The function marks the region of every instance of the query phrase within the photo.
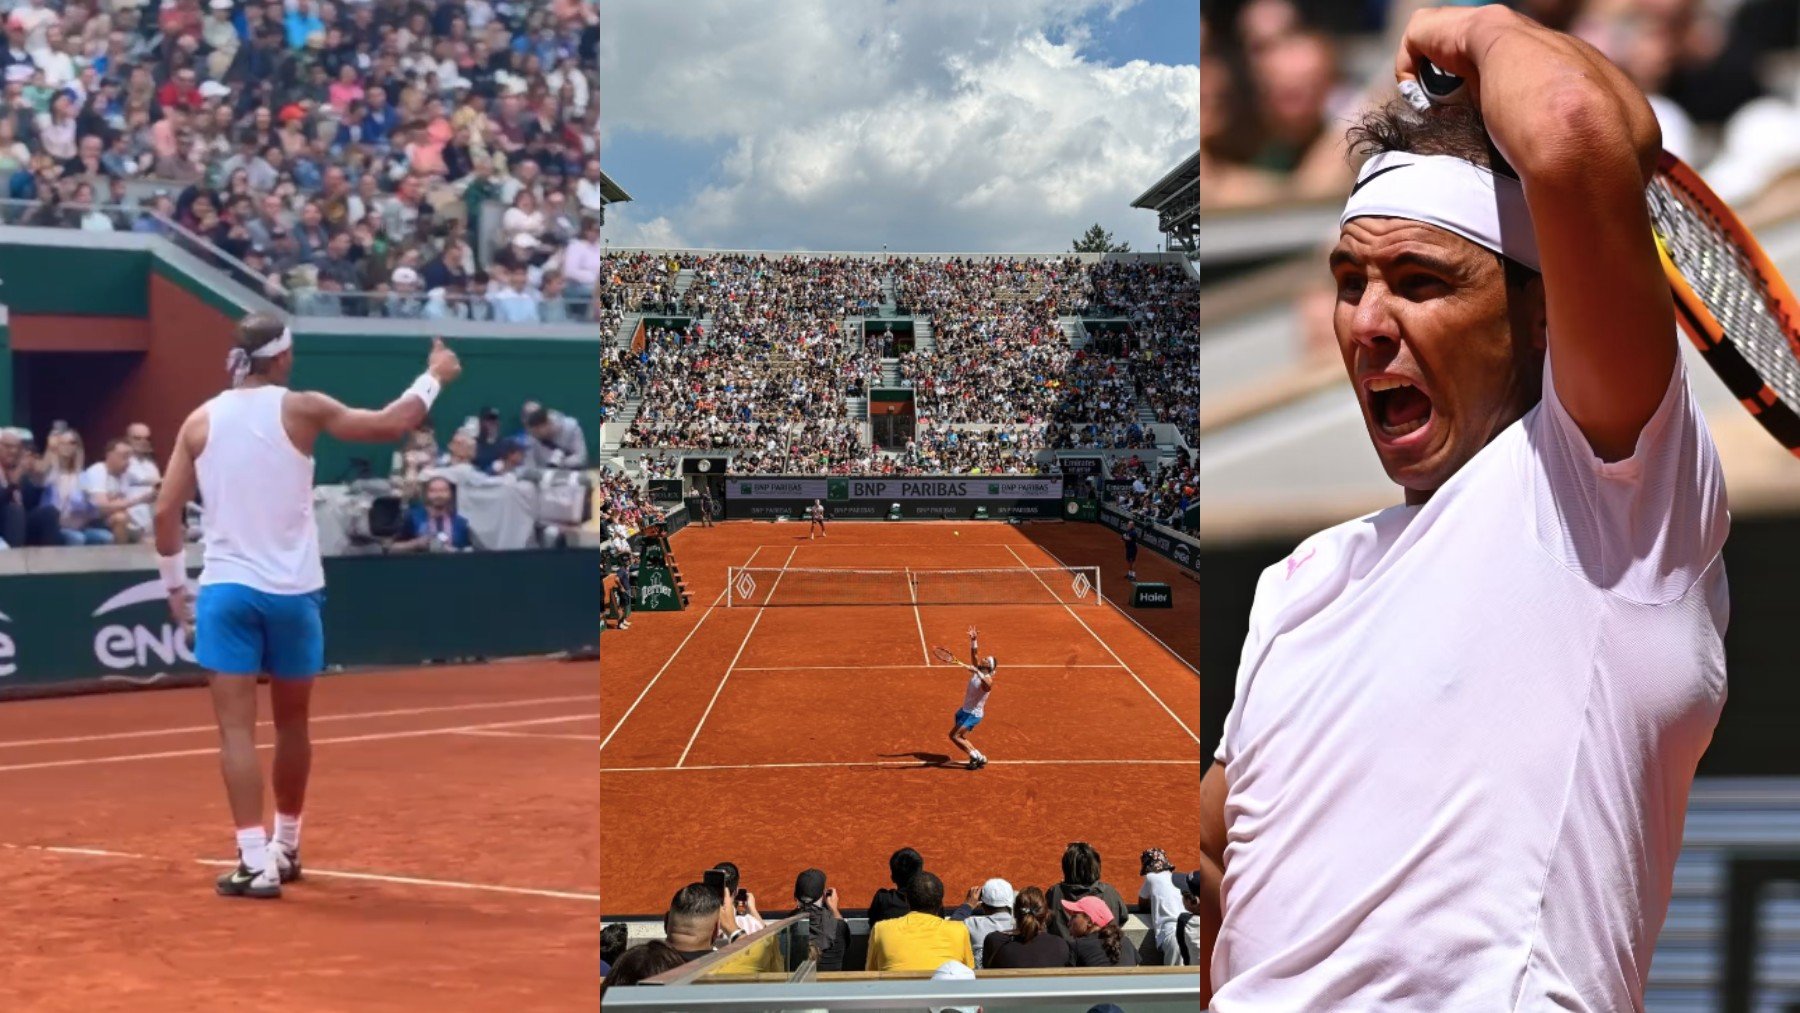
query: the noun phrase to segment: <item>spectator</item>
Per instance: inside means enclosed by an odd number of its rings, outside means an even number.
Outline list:
[[[723,862],[713,867],[725,874],[725,893],[731,900],[735,931],[745,933],[760,931],[766,924],[756,909],[754,895],[746,890],[740,890],[740,873],[735,863]]]
[[[1043,968],[1068,966],[1071,951],[1066,940],[1046,930],[1047,904],[1043,891],[1032,885],[1018,892],[1013,907],[1015,928],[1010,932],[995,931],[987,935],[983,943],[982,966],[992,969],[1005,968]]]
[[[602,997],[609,988],[634,985],[679,967],[694,957],[680,953],[670,944],[660,941],[651,941],[626,950],[603,979],[600,988]]]
[[[978,887],[971,887],[964,903],[951,912],[948,919],[963,922],[970,935],[972,950],[976,955],[978,967],[986,937],[993,932],[1010,933],[1014,927],[1011,908],[1015,900],[1013,888],[1005,879],[993,878]]]
[[[39,462],[30,451],[29,433],[20,429],[0,428],[0,540],[12,547],[63,545],[57,508],[46,496],[46,488],[40,483]]]
[[[532,440],[530,464],[536,467],[554,469],[583,469],[588,465],[586,440],[579,423],[570,416],[539,406],[525,418],[525,424]]]
[[[132,454],[131,442],[121,437],[108,442],[103,460],[87,467],[81,477],[82,489],[96,516],[96,523],[111,533],[110,541],[119,544],[132,544],[141,540],[148,527],[135,523],[133,515],[140,507],[148,507],[155,499],[155,489],[134,489],[129,476]]]
[[[825,872],[809,868],[797,877],[793,894],[798,906],[796,913],[806,915],[805,929],[810,959],[816,960],[818,971],[842,971],[850,940],[849,926],[839,910],[836,890],[828,887]]]
[[[473,546],[469,522],[455,510],[456,488],[448,477],[438,476],[424,480],[423,503],[414,506],[406,515],[400,539],[389,548],[395,552],[428,552],[471,551]]]
[[[1070,967],[1129,967],[1137,965],[1136,952],[1123,938],[1121,921],[1107,904],[1097,896],[1087,895],[1073,901],[1064,900],[1060,903],[1069,927],[1070,937]]]
[[[1112,914],[1113,921],[1123,925],[1126,917],[1125,905],[1115,888],[1101,880],[1101,856],[1092,846],[1084,842],[1073,842],[1065,850],[1062,860],[1063,880],[1048,891],[1047,900],[1051,912],[1049,926],[1051,932],[1066,939],[1071,938],[1064,902],[1092,896],[1098,898]]]
[[[83,486],[85,450],[79,434],[72,429],[64,428],[52,431],[46,442],[46,454],[42,463],[45,500],[56,508],[63,544],[72,546],[81,545],[110,544],[113,540],[112,532],[103,525]]]
[[[629,929],[622,921],[602,926],[601,935],[601,958],[603,968],[616,964],[629,945]],[[607,973],[603,969],[602,978]]]
[[[920,870],[910,878],[903,889],[909,908],[908,914],[874,924],[870,931],[866,969],[872,971],[933,971],[946,961],[956,961],[971,969],[975,964],[968,931],[960,924],[942,918],[943,890],[941,881],[932,873]]]
[[[1186,874],[1176,873],[1171,880],[1182,897],[1182,909],[1174,920],[1173,930],[1170,934],[1173,945],[1172,952],[1164,953],[1164,963],[1169,966],[1184,965],[1198,965],[1200,960],[1199,916],[1200,912],[1200,874],[1197,870]]]
[[[664,923],[666,942],[680,955],[682,962],[690,962],[713,952],[715,936],[719,926],[722,901],[721,893],[702,882],[694,882],[684,887],[674,895]]]
[[[1141,855],[1141,873],[1143,881],[1139,894],[1140,912],[1147,915],[1150,928],[1141,947],[1139,962],[1145,964],[1182,964],[1175,935],[1179,916],[1185,912],[1181,886],[1176,883],[1179,878],[1185,884],[1185,875],[1174,872],[1162,849],[1149,849]]]
[[[908,913],[912,909],[902,888],[925,867],[921,854],[910,847],[903,847],[892,854],[889,860],[890,878],[895,887],[878,889],[867,906],[867,917],[871,930],[877,923],[890,918],[898,918]]]

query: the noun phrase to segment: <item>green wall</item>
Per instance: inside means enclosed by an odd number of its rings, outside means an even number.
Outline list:
[[[131,317],[142,318],[148,315],[149,283],[153,254],[148,250],[126,250],[14,242],[0,242],[0,278],[5,278],[4,296],[12,313]]]
[[[501,411],[503,433],[517,429],[519,408],[527,400],[536,400],[582,421],[591,456],[598,451],[598,341],[508,338],[451,338],[445,339],[463,362],[463,376],[444,390],[432,412],[441,445],[465,417],[490,404]],[[301,319],[297,333],[294,386],[321,390],[352,406],[377,408],[397,397],[423,369],[429,347],[428,336],[308,334]],[[324,438],[317,447],[317,482],[336,482],[354,456],[369,460],[377,476],[386,475],[391,448],[353,446]]]

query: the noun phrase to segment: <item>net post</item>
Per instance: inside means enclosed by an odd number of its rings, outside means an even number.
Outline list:
[[[726,603],[728,608],[733,607],[732,597],[733,593],[732,589],[735,579],[735,575],[736,567],[728,566],[726,589]]]

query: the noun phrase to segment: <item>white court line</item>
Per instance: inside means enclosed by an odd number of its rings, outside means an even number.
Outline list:
[[[921,668],[957,670],[966,670],[965,666],[941,664],[873,665],[846,664],[842,665],[812,666],[736,667],[735,672],[802,671],[823,670],[917,670]],[[1008,669],[1044,669],[1051,670],[1074,669],[1118,669],[1124,666],[1116,664],[1071,664],[1049,663],[1037,664],[1017,663],[1008,661]]]
[[[689,632],[669,658],[640,692],[631,705],[601,742],[600,750],[603,751],[660,678],[669,668],[695,635],[698,630],[725,599],[729,588],[720,591],[712,604],[702,614],[700,619]],[[743,566],[748,567],[764,547],[759,545],[754,550]]]
[[[679,768],[684,762],[698,736],[739,659],[750,641],[756,627],[767,609],[760,606],[739,648],[717,686],[714,693],[688,741],[676,765]],[[768,601],[772,601],[775,591],[799,546],[795,546],[790,552],[790,556],[782,564],[782,572],[771,587]]]
[[[848,761],[844,762],[803,762],[723,765],[621,767],[601,767],[600,773],[743,770],[813,768],[871,767],[894,769],[925,769],[939,766],[954,767],[965,766],[960,762],[947,762],[943,764],[898,763],[875,761]],[[1200,760],[1196,759],[1086,759],[1064,760],[992,760],[987,766],[1136,765],[1183,765],[1198,768]]]
[[[1102,647],[1158,704],[1197,745],[1200,741],[1198,735],[1183,722],[1180,718],[1117,654],[1076,612],[1073,608],[1065,603],[1064,607],[1068,612]],[[1008,550],[1019,561],[1020,565],[1030,569],[1029,564],[1009,545]]]
[[[596,713],[479,724],[446,728],[426,729],[313,739],[312,745],[386,740],[421,737],[490,729],[531,726],[596,718]],[[107,764],[139,760],[209,755],[217,755],[218,746],[201,748],[47,761],[0,766],[2,772]],[[258,743],[257,750],[274,749],[274,743]]]
[[[310,724],[338,721],[486,709],[492,707],[514,707],[544,704],[597,701],[598,695],[566,696],[386,710],[379,711],[312,716]],[[216,731],[216,724],[207,724],[135,731],[30,740],[0,741],[0,748],[25,746],[54,745]],[[258,726],[273,726],[272,720],[258,721]]]
[[[424,886],[572,900],[599,901],[599,894],[506,886],[500,885],[321,869],[307,865],[304,875],[309,878],[336,878],[394,884]],[[127,859],[143,861],[181,861],[134,853],[79,847],[3,844],[0,848],[70,856]],[[188,859],[193,864],[220,868],[233,867],[238,863],[232,860]]]
[[[601,737],[597,734],[576,734],[488,730],[472,730],[453,734],[481,737],[551,739],[598,742]]]
[[[915,587],[910,569],[907,572],[907,578],[912,607],[919,633],[922,656],[927,667],[931,667],[931,656],[927,644]]]

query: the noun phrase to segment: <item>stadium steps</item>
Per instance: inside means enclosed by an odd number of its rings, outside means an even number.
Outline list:
[[[899,360],[894,358],[882,358],[881,363],[881,374],[883,385],[890,387],[900,386],[901,378]]]
[[[1135,413],[1137,421],[1143,426],[1148,427],[1157,423],[1158,419],[1155,410],[1145,400],[1137,400]]]
[[[927,355],[932,354],[935,350],[934,330],[929,318],[916,318],[914,335],[915,351]]]
[[[868,409],[869,399],[865,397],[845,397],[846,415],[851,421],[860,423],[868,421]]]
[[[678,301],[682,298],[695,281],[696,275],[692,269],[683,267],[677,274],[674,283],[673,289]]]
[[[642,315],[642,313],[625,313],[614,335],[613,342],[615,346],[627,350],[631,349],[632,339]]]
[[[1089,343],[1089,337],[1079,317],[1066,316],[1059,319],[1062,329],[1072,350],[1079,351]]]

